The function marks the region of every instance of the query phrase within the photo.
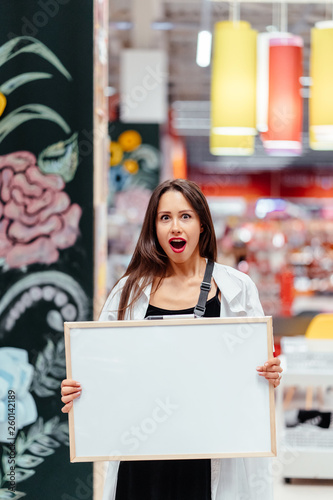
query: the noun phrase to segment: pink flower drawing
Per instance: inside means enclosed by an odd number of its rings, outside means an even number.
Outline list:
[[[58,250],[70,247],[75,243],[79,234],[79,222],[83,211],[78,204],[72,204],[69,196],[63,191],[65,183],[61,176],[56,174],[42,174],[36,163],[36,158],[31,152],[20,151],[0,157],[0,259],[4,259],[6,265],[10,268],[18,268],[35,263],[51,264],[57,261],[59,257]]]

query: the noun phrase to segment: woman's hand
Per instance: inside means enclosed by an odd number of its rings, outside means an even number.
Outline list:
[[[283,370],[280,365],[281,363],[280,359],[276,357],[270,359],[262,366],[258,366],[257,369],[259,375],[265,377],[276,389],[280,384],[281,374]]]
[[[61,384],[61,396],[62,394],[61,400],[65,405],[61,410],[62,412],[67,413],[69,412],[73,405],[73,400],[79,397],[82,389],[80,383],[69,379],[64,379]]]

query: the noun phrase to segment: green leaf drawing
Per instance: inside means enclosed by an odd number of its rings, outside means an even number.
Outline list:
[[[27,454],[25,454],[18,457],[16,462],[19,467],[26,468],[33,468],[36,466],[40,464],[44,461],[42,458]]]
[[[25,435],[23,431],[21,431],[18,435],[18,436],[15,443],[16,452],[18,455],[24,452],[26,444],[26,439]]]
[[[35,474],[35,471],[33,470],[27,470],[22,468],[16,467],[15,470],[15,478],[16,482],[21,482],[31,477],[31,476]]]
[[[79,158],[78,133],[74,133],[68,140],[59,142],[48,147],[42,151],[38,157],[37,163],[41,171],[46,174],[57,174],[61,176],[65,182],[71,181],[74,177],[78,166]]]
[[[64,351],[64,341],[61,337],[56,344],[50,339],[47,340],[47,343],[43,350],[38,354],[35,366],[34,378],[30,390],[40,397],[48,397],[53,395],[60,390],[61,383],[61,379],[65,377],[65,364],[62,362],[65,360]]]
[[[35,423],[31,425],[29,429],[19,432],[15,442],[16,456],[16,471],[15,480],[17,483],[25,480],[35,474],[35,468],[44,462],[48,456],[53,455],[57,449],[62,445],[69,446],[69,430],[67,420],[60,422],[60,416],[56,415],[46,422],[40,416]],[[42,352],[39,353],[35,366],[35,373],[36,377],[33,382],[39,390],[48,391],[48,394],[42,393],[41,397],[52,395],[56,391],[47,389],[47,385],[59,389],[60,387],[60,381],[49,376],[51,369],[55,367],[60,368],[64,360],[64,340],[61,335],[56,342],[49,338]],[[2,450],[2,456],[0,459],[0,499],[15,500],[25,496],[23,492],[13,492],[2,487],[8,480],[7,473],[9,470],[9,458],[11,451],[8,446],[3,445]],[[63,372],[59,374],[59,378],[64,378],[65,374],[65,366],[62,367]]]
[[[60,384],[59,381],[51,377],[44,375],[42,379],[42,382],[44,386],[48,389],[52,390],[53,389],[58,389],[60,388]]]
[[[45,370],[46,366],[46,357],[42,354],[44,353],[40,352],[37,357],[36,365],[35,366],[36,370],[42,372]]]
[[[61,445],[57,441],[49,436],[45,435],[43,435],[37,439],[38,443],[39,443],[45,446],[53,448],[57,448]]]
[[[47,343],[43,351],[44,354],[47,361],[49,362],[53,360],[55,349],[55,345],[52,341],[51,339],[47,339]]]
[[[4,83],[0,87],[0,92],[7,96],[11,94],[15,90],[19,87],[29,82],[41,79],[48,79],[53,77],[50,73],[36,72],[26,72],[28,73],[23,73],[17,76],[10,79]]]
[[[47,422],[45,423],[44,428],[44,432],[46,435],[53,434],[53,431],[56,430],[59,425],[59,420],[60,420],[59,416],[55,416]]]
[[[70,73],[66,69],[58,58],[48,47],[38,40],[32,37],[26,36],[20,36],[22,37],[17,37],[7,42],[0,47],[0,67],[11,59],[22,53],[33,53],[43,58],[49,62],[61,72],[68,80],[72,80]]]
[[[30,105],[25,105],[13,111],[0,121],[0,144],[4,139],[5,137],[23,123],[33,119],[42,119],[51,121],[59,125],[66,133],[70,133],[70,127],[60,115],[52,109],[46,106],[39,104],[28,104]]]
[[[35,473],[35,468],[44,462],[45,458],[55,453],[55,449],[61,446],[61,443],[67,446],[69,445],[68,436],[68,422],[61,422],[58,415],[46,422],[40,417],[30,428],[27,433],[21,431],[18,436],[15,443],[16,451],[16,473],[15,480],[17,483],[29,478]],[[6,474],[9,470],[9,459],[10,451],[8,447],[3,446],[3,454],[0,467],[0,488],[8,481]],[[7,498],[9,499],[20,498],[20,496],[1,496],[2,490],[0,489],[0,499]],[[19,492],[15,492],[22,496],[26,495]]]
[[[58,427],[58,428],[53,431],[53,436],[61,442],[67,446],[69,446],[69,432],[68,423],[66,422],[62,422]]]
[[[44,427],[43,420],[40,416],[38,419],[30,428],[27,435],[27,440],[34,440],[37,435],[43,434],[43,429]],[[22,434],[24,435],[23,431]]]
[[[26,493],[16,491],[14,492],[7,489],[1,488],[0,491],[0,499],[3,500],[17,500],[27,495],[26,494]]]
[[[63,376],[64,372],[63,366],[52,366],[49,371],[50,375],[51,375],[57,378],[61,378]]]
[[[10,467],[8,458],[10,454],[10,450],[6,447],[4,445],[3,450],[4,452],[2,458],[2,468],[4,472],[3,482],[6,482],[7,480],[7,479],[6,475],[8,471],[9,473]]]
[[[30,451],[36,455],[41,457],[45,457],[50,455],[54,453],[54,451],[53,449],[43,445],[36,442],[35,441],[29,448]]]
[[[44,398],[45,397],[49,397],[54,395],[56,391],[48,389],[47,388],[43,386],[39,386],[39,387],[34,388],[34,392],[35,392],[37,396]]]

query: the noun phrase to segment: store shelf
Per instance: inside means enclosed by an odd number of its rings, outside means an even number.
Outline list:
[[[292,386],[304,399],[295,397],[289,409],[304,409],[306,389],[311,388],[315,393],[319,387],[324,400],[320,404],[317,400],[313,400],[313,409],[320,407],[320,411],[333,412],[332,396],[333,378],[333,369],[332,356],[333,340],[315,341],[300,338],[296,339],[284,338],[281,345],[289,352],[280,356],[284,371],[280,386],[277,391],[276,400],[278,439],[278,453],[282,466],[282,475],[286,481],[293,478],[322,479],[333,479],[333,430],[332,421],[329,428],[321,428],[311,423],[299,424],[293,427],[286,427],[285,416],[283,405],[283,399]]]
[[[290,429],[286,429],[281,437],[282,441],[285,446],[291,447],[300,451],[305,451],[306,449],[313,450],[324,450],[333,452],[333,429],[324,429],[316,427],[310,424],[304,424]]]
[[[280,446],[279,454],[287,458],[283,460],[283,478],[286,480],[294,478],[305,479],[333,479],[333,450],[316,449],[308,448],[293,448]]]

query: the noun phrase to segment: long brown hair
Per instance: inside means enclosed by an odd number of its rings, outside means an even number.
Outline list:
[[[144,288],[153,281],[155,277],[165,278],[168,263],[168,259],[164,251],[158,241],[156,233],[156,219],[157,211],[160,199],[163,194],[168,191],[179,191],[193,207],[199,217],[200,222],[203,228],[199,241],[199,250],[200,256],[215,261],[217,256],[216,238],[211,215],[206,198],[201,191],[198,185],[194,182],[182,179],[168,180],[160,184],[153,192],[148,205],[140,235],[131,260],[123,277],[128,277],[122,290],[121,295],[118,312],[118,320],[124,319],[126,308],[131,308],[138,299]]]

